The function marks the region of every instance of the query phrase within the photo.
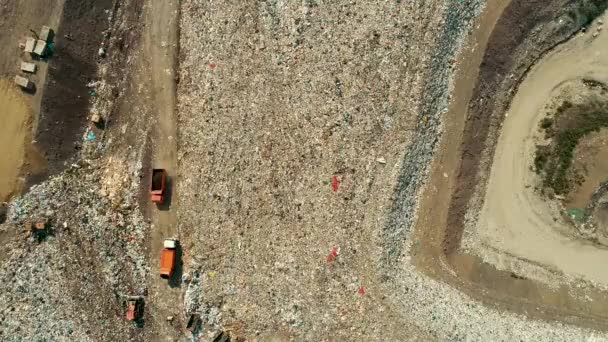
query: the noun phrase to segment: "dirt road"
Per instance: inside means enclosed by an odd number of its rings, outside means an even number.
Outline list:
[[[573,324],[597,327],[602,326],[601,295],[587,290],[583,295],[574,287],[563,287],[558,290],[547,289],[545,284],[521,277],[517,278],[510,272],[502,272],[480,259],[460,252],[460,238],[458,231],[462,225],[472,191],[480,182],[479,178],[470,177],[480,168],[473,157],[483,155],[483,125],[490,126],[488,113],[501,110],[501,101],[509,102],[507,96],[496,97],[495,93],[502,81],[515,69],[519,75],[527,69],[527,63],[535,60],[535,54],[507,55],[503,51],[529,51],[530,45],[526,46],[527,31],[533,29],[528,23],[555,17],[551,13],[551,8],[562,8],[554,3],[548,5],[544,2],[513,1],[488,3],[468,46],[462,52],[454,85],[453,100],[445,117],[442,141],[434,157],[432,172],[420,203],[414,241],[421,241],[426,247],[415,251],[415,260],[418,269],[431,276],[454,287],[491,307],[525,314],[531,318],[563,321]],[[548,40],[533,44],[539,47],[538,54],[555,44],[555,35]],[[535,17],[531,13],[537,13],[548,11],[544,16]],[[584,298],[592,297],[593,305],[587,300],[580,301]],[[517,27],[521,31],[513,32],[513,27]],[[514,34],[515,39],[504,39]],[[498,103],[487,100],[494,97]],[[484,103],[480,110],[475,106]],[[505,68],[497,72],[497,66]],[[459,202],[465,206],[454,205]],[[496,77],[499,83],[493,82]]]
[[[574,239],[560,232],[569,229],[561,218],[557,207],[534,193],[533,185],[537,183],[537,177],[529,168],[533,162],[538,124],[543,114],[542,108],[560,86],[566,82],[584,77],[597,79],[603,82],[608,81],[608,35],[602,33],[595,40],[590,33],[583,36],[578,36],[551,53],[533,68],[521,85],[505,121],[497,148],[483,208],[477,226],[480,243],[527,260],[549,266],[574,277],[580,277],[608,285],[608,272],[600,265],[608,256],[608,251],[599,249],[587,242]],[[483,248],[482,256],[495,254]],[[494,259],[508,261],[495,255]]]
[[[152,132],[153,150],[152,163],[154,167],[167,169],[168,175],[168,184],[169,192],[164,205],[158,208],[152,208],[153,225],[151,239],[150,262],[152,266],[149,299],[149,309],[153,318],[152,325],[159,329],[148,336],[154,336],[154,340],[175,340],[179,333],[181,310],[180,290],[181,274],[180,269],[169,282],[159,277],[158,262],[164,238],[173,237],[180,238],[177,229],[174,200],[176,185],[177,150],[175,116],[175,74],[178,34],[178,1],[149,1],[145,7],[146,27],[144,38],[144,52],[147,56],[150,67],[152,104],[150,106],[156,115],[151,115],[157,119],[156,130]],[[173,322],[166,321],[169,316],[176,317]]]

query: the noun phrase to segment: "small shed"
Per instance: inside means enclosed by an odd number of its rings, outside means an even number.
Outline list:
[[[53,34],[53,30],[47,26],[42,26],[41,32],[40,35],[40,39],[46,41],[44,42],[48,42],[53,39],[52,38]]]
[[[26,62],[21,62],[21,69],[23,72],[34,73],[36,72],[36,66],[34,63]]]
[[[33,85],[33,83],[28,79],[24,77],[18,75],[16,76],[15,77],[15,83],[24,89],[28,89],[26,90],[32,89]]]
[[[46,54],[47,44],[44,40],[37,40],[36,45],[34,51],[35,54],[41,57],[42,57]]]
[[[36,39],[34,38],[27,38],[24,50],[26,53],[30,53],[30,54],[34,53],[35,48],[36,44]]]
[[[90,120],[95,124],[100,124],[102,123],[102,119],[100,115],[98,114],[92,114]]]

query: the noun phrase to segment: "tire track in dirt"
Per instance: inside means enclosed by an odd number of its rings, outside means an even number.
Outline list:
[[[563,271],[566,275],[583,278],[603,284],[608,284],[608,273],[602,266],[601,260],[608,258],[608,251],[597,247],[587,241],[566,236],[560,232],[568,229],[556,206],[537,195],[529,184],[537,184],[537,177],[529,168],[533,163],[535,148],[535,142],[533,138],[537,135],[538,125],[544,113],[542,109],[546,101],[554,97],[555,90],[568,81],[584,77],[608,82],[608,60],[605,56],[608,52],[608,35],[603,34],[589,42],[591,34],[576,37],[543,58],[530,72],[520,86],[505,120],[496,149],[494,161],[483,207],[477,225],[480,240],[502,251],[506,251],[526,260],[530,260]],[[484,248],[476,250],[482,255],[486,255]]]
[[[502,272],[476,258],[458,252],[464,217],[468,204],[480,180],[476,172],[480,167],[481,151],[492,143],[487,136],[502,123],[491,114],[507,107],[511,99],[510,90],[516,88],[519,79],[526,71],[543,53],[570,36],[572,27],[566,29],[552,26],[539,37],[539,32],[532,36],[534,44],[525,45],[527,34],[541,23],[547,24],[559,15],[551,11],[567,9],[563,0],[554,0],[550,3],[542,1],[524,1],[515,0],[508,2],[489,2],[459,60],[459,69],[454,85],[453,99],[444,122],[444,135],[433,160],[432,171],[420,204],[414,239],[421,242],[424,247],[417,250],[414,260],[418,268],[434,278],[454,286],[471,297],[499,310],[507,310],[525,314],[532,318],[553,321],[557,319],[563,322],[600,329],[604,326],[603,309],[604,302],[602,294],[568,287],[551,290],[536,282],[522,277],[513,277],[510,272]],[[471,142],[479,144],[481,149],[477,151],[470,148]],[[592,302],[579,300],[590,297]],[[520,23],[524,19],[532,22]],[[490,127],[489,131],[479,127]]]
[[[159,260],[164,238],[179,237],[177,227],[175,202],[177,177],[177,131],[175,121],[176,90],[175,78],[177,55],[179,13],[178,1],[148,1],[145,7],[145,16],[146,28],[144,38],[144,51],[150,67],[150,89],[151,99],[150,107],[155,113],[157,129],[152,132],[153,152],[152,167],[166,169],[168,174],[168,192],[165,204],[158,208],[152,208],[152,221],[150,260],[152,266],[149,298],[153,329],[149,331],[149,336],[155,340],[176,340],[180,333],[181,301],[181,273],[179,268],[169,282],[159,277]],[[166,318],[170,316],[175,317],[171,323]]]

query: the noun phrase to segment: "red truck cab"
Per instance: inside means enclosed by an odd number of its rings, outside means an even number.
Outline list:
[[[151,194],[151,201],[160,205],[164,203],[165,197],[165,189],[166,185],[167,173],[165,169],[153,169],[152,174],[150,196]]]

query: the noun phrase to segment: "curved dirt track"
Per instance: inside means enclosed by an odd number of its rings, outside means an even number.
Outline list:
[[[554,287],[529,274],[500,270],[467,250],[467,239],[479,237],[472,234],[475,227],[464,227],[473,217],[477,219],[481,200],[473,189],[485,188],[479,195],[484,196],[491,165],[491,156],[500,134],[504,116],[522,79],[530,72],[530,68],[554,49],[557,44],[563,45],[578,28],[571,26],[552,26],[553,20],[568,11],[560,0],[548,2],[526,0],[488,4],[476,27],[478,31],[469,37],[469,43],[462,51],[449,110],[445,117],[443,135],[432,164],[432,170],[420,202],[413,241],[420,241],[421,248],[413,249],[413,258],[417,268],[433,278],[446,283],[478,301],[505,314],[512,312],[525,315],[530,322],[557,321],[572,326],[580,326],[602,331],[605,329],[605,294],[594,287],[581,287],[576,283]],[[497,254],[500,258],[509,257],[508,253]],[[541,267],[536,267],[546,274],[554,276]],[[522,260],[519,264],[533,264]]]
[[[496,150],[483,207],[477,222],[476,232],[481,250],[477,251],[482,257],[503,263],[504,258],[484,249],[496,249],[564,273],[564,275],[608,284],[608,271],[600,265],[608,256],[608,251],[599,249],[587,242],[569,237],[561,233],[567,229],[555,205],[545,201],[533,190],[537,178],[530,168],[533,163],[535,144],[534,137],[543,114],[542,108],[560,86],[568,81],[583,78],[592,78],[604,82],[608,81],[608,35],[602,33],[595,39],[588,33],[583,36],[578,35],[549,54],[534,67],[521,84],[505,120]],[[495,265],[502,269],[509,265]]]

